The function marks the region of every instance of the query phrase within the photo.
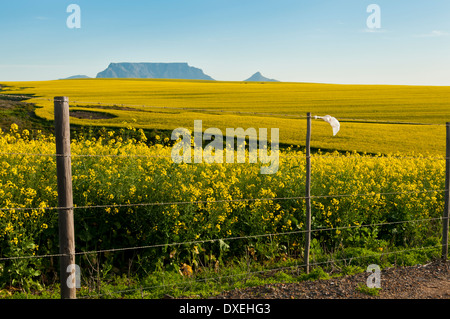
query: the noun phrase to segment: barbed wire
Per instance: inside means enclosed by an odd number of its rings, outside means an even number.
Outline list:
[[[254,271],[249,271],[237,274],[225,275],[189,280],[182,283],[165,284],[161,285],[143,286],[121,290],[116,290],[104,293],[92,294],[76,297],[80,299],[86,299],[92,297],[97,297],[115,294],[131,293],[140,290],[140,291],[161,288],[165,288],[169,287],[178,288],[195,283],[211,281],[216,281],[243,276],[252,276],[269,272],[292,271],[297,271],[301,268],[307,267],[305,263],[295,264],[295,265],[272,268]],[[442,244],[437,244],[432,246],[425,246],[385,252],[376,253],[360,256],[356,256],[345,258],[340,258],[336,259],[332,258],[325,261],[310,262],[308,266],[316,266],[333,263],[342,262],[349,262],[360,259],[378,257],[379,255],[381,260],[382,256],[397,254],[421,250],[428,250],[442,247]]]
[[[444,123],[432,123],[412,122],[393,121],[387,120],[382,120],[364,119],[350,118],[340,117],[336,117],[336,119],[343,121],[348,121],[360,123],[358,122],[368,123],[387,124],[391,124],[412,125],[421,125],[440,126],[446,126],[446,124]]]
[[[0,208],[0,211],[11,211],[16,210],[20,211],[27,210],[53,210],[82,209],[105,208],[133,207],[146,206],[157,206],[199,204],[229,203],[233,202],[262,201],[294,200],[321,198],[355,197],[376,196],[393,195],[412,194],[441,192],[445,192],[445,189],[430,189],[430,190],[399,192],[378,192],[350,194],[339,194],[317,195],[312,195],[309,197],[303,196],[281,197],[254,198],[236,199],[203,200],[191,201],[180,201],[162,202],[140,203],[118,204],[92,205],[85,205],[69,207],[48,206],[38,207],[4,207]]]
[[[185,245],[190,245],[208,243],[213,243],[223,241],[229,241],[245,239],[253,239],[266,237],[287,236],[310,232],[312,233],[326,231],[338,231],[349,229],[370,227],[394,225],[408,223],[436,221],[441,221],[450,218],[444,217],[437,217],[433,218],[425,218],[421,219],[386,222],[367,224],[343,226],[311,229],[311,231],[305,230],[299,230],[293,231],[262,234],[241,236],[216,238],[201,240],[193,240],[189,241],[168,243],[128,247],[104,249],[99,250],[75,252],[73,255],[84,255],[114,252],[120,252],[132,250],[137,250]],[[46,258],[55,257],[70,256],[70,254],[47,254],[43,255],[32,255],[24,256],[6,257],[0,258],[0,261],[24,259],[37,258]]]
[[[316,159],[328,159],[332,158],[351,159],[382,159],[386,160],[393,159],[410,159],[433,160],[446,160],[450,158],[445,156],[413,156],[391,155],[382,154],[378,155],[374,154],[364,154],[352,155],[342,154],[338,155],[320,154],[312,154],[309,158]],[[172,155],[154,154],[70,154],[71,158],[107,157],[130,158],[134,157],[139,158],[172,158]],[[0,156],[32,156],[40,157],[38,156],[47,157],[65,157],[66,155],[61,154],[39,153],[29,153],[7,152],[0,152]],[[283,154],[283,152],[279,152],[279,158],[306,158],[306,154]]]
[[[33,156],[56,157],[69,157],[73,158],[82,157],[121,157],[128,158],[126,157],[147,158],[170,158],[173,156],[171,155],[159,155],[131,154],[72,154],[68,156],[63,154],[57,154],[35,153],[16,153],[0,152],[0,155],[23,156]]]

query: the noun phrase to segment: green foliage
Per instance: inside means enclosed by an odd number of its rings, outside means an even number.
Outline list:
[[[360,292],[367,295],[372,296],[379,296],[379,294],[381,290],[381,288],[375,288],[377,287],[371,288],[366,285],[360,283],[355,289]]]
[[[342,275],[353,275],[358,273],[365,272],[365,269],[359,266],[350,265],[346,265],[342,267],[341,272]]]
[[[329,274],[324,271],[321,267],[315,267],[317,268],[313,268],[309,273],[310,274],[303,274],[299,276],[299,280],[303,281],[306,280],[325,280],[330,278]]]

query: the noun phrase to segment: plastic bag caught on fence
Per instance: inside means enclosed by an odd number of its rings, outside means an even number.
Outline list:
[[[314,116],[315,119],[321,118],[322,119],[326,122],[330,124],[333,130],[333,136],[334,136],[338,133],[340,129],[340,125],[339,121],[335,118],[329,115],[324,115],[326,116]]]

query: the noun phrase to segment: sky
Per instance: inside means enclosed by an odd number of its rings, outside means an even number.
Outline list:
[[[0,13],[0,81],[52,80],[80,74],[94,77],[112,62],[186,62],[201,69],[216,80],[241,81],[259,71],[266,77],[288,82],[303,82],[365,84],[450,85],[450,0],[207,0],[17,0],[11,1],[1,0]],[[80,28],[68,28],[67,21],[73,12],[66,12],[69,4],[77,4],[80,9]],[[379,5],[379,19],[372,15],[376,11],[366,12],[370,4]],[[381,25],[367,24],[368,19]]]

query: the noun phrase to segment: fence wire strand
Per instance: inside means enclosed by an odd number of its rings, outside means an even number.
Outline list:
[[[346,153],[338,155],[323,154],[312,154],[310,159],[332,159],[336,158],[343,159],[368,159],[366,160],[375,159],[385,160],[396,159],[408,159],[431,160],[446,160],[450,157],[442,156],[412,156],[390,155],[381,154],[383,155],[370,154],[362,155],[345,154]],[[70,157],[73,158],[107,157],[128,158],[172,158],[172,155],[156,154],[157,155],[135,154],[71,154]],[[38,156],[47,157],[62,157],[67,156],[62,154],[38,153],[29,153],[7,152],[0,152],[0,155],[7,156],[27,156],[34,157],[32,156],[40,157]],[[278,158],[306,158],[306,155],[302,153],[298,154],[284,154],[280,151]]]
[[[214,243],[222,241],[229,241],[247,239],[251,239],[267,237],[287,236],[306,233],[309,230],[298,230],[294,231],[263,234],[230,237],[200,240],[195,240],[180,242],[169,243],[149,245],[107,249],[88,251],[83,251],[75,252],[74,255],[84,255],[104,253],[115,252],[120,252],[132,250],[138,250],[156,248],[177,246],[210,243]],[[344,226],[312,229],[311,233],[326,231],[333,231],[360,228],[381,226],[396,225],[400,224],[421,222],[440,221],[447,219],[446,217],[439,217],[435,218],[430,218],[398,221],[378,223]],[[24,259],[58,257],[65,256],[69,256],[69,254],[47,254],[43,255],[33,255],[9,257],[0,258],[0,261]]]
[[[381,196],[393,195],[412,194],[443,192],[445,192],[445,189],[433,189],[431,190],[414,191],[404,192],[382,192],[376,193],[374,192],[362,194],[340,194],[318,195],[312,195],[309,197],[304,196],[282,197],[253,198],[237,199],[206,200],[190,201],[155,202],[147,203],[114,204],[96,205],[87,205],[68,207],[54,207],[50,206],[40,207],[19,207],[5,208],[7,207],[0,208],[0,211],[8,211],[39,210],[52,210],[83,209],[106,208],[140,207],[151,206],[183,205],[196,204],[208,204],[223,203],[242,202],[265,201],[297,200],[301,200],[309,198],[313,199],[316,198],[329,198],[352,197]]]
[[[103,293],[93,294],[77,297],[83,299],[94,297],[98,297],[115,294],[121,294],[134,292],[140,290],[139,291],[170,287],[177,288],[183,287],[187,285],[191,285],[195,283],[211,281],[218,281],[226,279],[244,276],[252,276],[269,272],[288,271],[298,271],[306,266],[306,264],[303,263],[295,265],[273,268],[255,271],[250,271],[242,273],[236,274],[203,278],[186,281],[183,283],[178,283],[148,286],[144,287],[139,287],[121,290],[116,290]],[[332,259],[327,259],[326,261],[314,262],[308,264],[311,266],[316,266],[339,262],[351,262],[355,260],[367,258],[380,257],[388,255],[403,253],[407,252],[430,249],[434,249],[442,246],[442,244],[437,244],[433,246],[420,247],[393,251],[376,253],[362,256],[358,256],[346,258]]]

